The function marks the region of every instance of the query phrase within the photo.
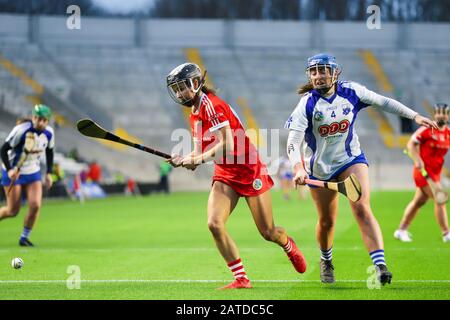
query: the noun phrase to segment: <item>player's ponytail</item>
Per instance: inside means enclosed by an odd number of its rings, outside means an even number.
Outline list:
[[[311,91],[314,89],[313,85],[310,83],[302,85],[297,89],[297,93],[300,95],[302,95]],[[335,82],[333,85],[336,86]]]
[[[203,84],[201,91],[206,94],[211,93],[215,95],[216,95],[216,90],[214,88],[210,87],[209,86],[205,84],[204,86]]]
[[[297,93],[300,95],[302,95],[314,89],[312,84],[311,83],[307,83],[307,84],[302,85],[298,88]]]
[[[22,124],[26,122],[32,122],[32,119],[28,117],[20,117],[22,118],[18,118],[16,121],[16,125]]]

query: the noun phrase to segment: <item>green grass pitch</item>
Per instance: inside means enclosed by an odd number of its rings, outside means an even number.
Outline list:
[[[392,235],[413,192],[373,192],[372,207],[383,231],[387,262],[394,276],[392,284],[378,289],[369,289],[366,281],[372,275],[366,271],[372,264],[361,239],[358,228],[345,198],[340,197],[340,211],[337,223],[333,256],[337,282],[330,286],[319,282],[319,253],[315,238],[316,211],[311,200],[301,201],[294,199],[289,202],[282,200],[280,192],[273,192],[274,217],[277,224],[285,227],[289,234],[293,236],[308,260],[308,271],[302,275],[296,273],[281,248],[264,240],[258,233],[243,198],[230,218],[227,228],[238,245],[247,272],[255,287],[250,290],[219,291],[214,289],[231,281],[232,277],[214,244],[206,225],[206,204],[208,193],[177,193],[169,196],[155,195],[138,198],[118,197],[89,201],[82,205],[67,201],[45,201],[39,220],[30,238],[37,246],[33,248],[20,248],[17,243],[26,207],[17,218],[0,221],[0,299],[169,299],[173,300],[244,299],[259,300],[270,299],[450,299],[450,243],[444,244],[430,203],[423,208],[411,227],[414,238],[413,243],[402,243],[394,239]],[[69,266],[79,267],[81,280],[80,289],[69,289],[66,280],[74,275]],[[15,257],[21,257],[25,263],[22,269],[14,270],[9,263]]]

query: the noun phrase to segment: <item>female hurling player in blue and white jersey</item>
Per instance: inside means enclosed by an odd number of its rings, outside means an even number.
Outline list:
[[[29,211],[24,221],[24,228],[19,240],[19,246],[34,246],[28,238],[30,233],[39,214],[42,198],[42,185],[40,169],[40,157],[44,152],[46,156],[47,172],[45,179],[46,188],[50,188],[52,184],[53,150],[55,144],[54,131],[48,124],[51,117],[51,112],[50,108],[42,104],[38,104],[33,108],[32,119],[23,121],[16,125],[8,136],[0,151],[2,162],[2,184],[7,195],[6,200],[6,206],[0,208],[0,220],[6,218],[14,217],[19,213],[21,205],[21,199],[22,187],[25,190],[29,207]],[[20,169],[16,167],[24,150],[25,139],[28,133],[34,134],[34,146]],[[11,180],[17,178],[10,192],[8,191]]]
[[[436,123],[422,116],[395,100],[380,95],[355,82],[345,81],[337,81],[341,70],[334,57],[327,54],[318,54],[308,59],[306,70],[309,83],[299,89],[300,101],[286,123],[285,128],[290,130],[288,135],[287,150],[294,172],[294,183],[305,184],[305,178],[327,181],[341,181],[354,172],[361,184],[362,196],[357,202],[350,202],[350,206],[358,224],[365,244],[375,267],[378,279],[383,284],[390,283],[392,275],[386,267],[382,234],[378,223],[371,210],[368,164],[360,145],[354,126],[358,112],[364,108],[371,106],[414,120],[417,124],[437,128]],[[338,208],[338,193],[324,188],[311,188],[311,193],[318,212],[318,221],[316,229],[316,236],[321,251],[320,268],[321,281],[325,283],[335,282],[332,254],[334,231]],[[307,146],[303,156],[300,151],[300,145],[304,140]]]

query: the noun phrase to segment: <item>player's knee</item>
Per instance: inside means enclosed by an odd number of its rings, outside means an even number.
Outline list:
[[[415,205],[420,208],[421,207],[426,203],[427,203],[427,202],[429,198],[427,195],[421,195],[421,196],[414,199]]]
[[[209,220],[208,223],[208,228],[213,235],[218,235],[225,231],[225,226],[223,222],[215,220]]]
[[[359,202],[356,202],[351,205],[352,209],[355,214],[355,215],[363,217],[371,214],[371,211],[370,206],[368,203],[361,201],[357,201]]]
[[[29,207],[30,213],[34,214],[38,212],[40,208],[40,203],[38,202],[33,202],[33,201],[29,203]]]
[[[276,232],[275,228],[271,228],[273,229],[268,229],[260,230],[260,233],[263,238],[267,241],[269,241],[274,242],[276,239]]]
[[[372,219],[373,215],[371,211],[370,206],[364,205],[359,205],[354,207],[353,206],[353,211],[356,218],[357,219],[366,223],[370,223],[371,219]]]
[[[320,219],[319,222],[319,224],[322,229],[329,230],[333,228],[336,222],[331,219]]]
[[[13,206],[9,208],[8,207],[7,216],[12,217],[13,217],[17,216],[20,211],[20,206]]]
[[[428,197],[422,197],[417,199],[416,198],[415,205],[415,206],[419,208],[426,204],[427,200],[428,202]]]

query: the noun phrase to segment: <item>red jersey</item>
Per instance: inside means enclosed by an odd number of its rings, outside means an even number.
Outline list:
[[[229,185],[239,194],[245,196],[252,196],[260,194],[271,188],[273,184],[273,182],[267,172],[267,168],[260,160],[257,150],[246,135],[245,130],[239,118],[235,112],[228,104],[212,93],[202,94],[199,108],[195,112],[191,112],[190,121],[194,142],[200,149],[202,153],[212,148],[217,143],[214,132],[224,127],[229,126],[232,130],[234,142],[234,150],[229,152],[222,157],[221,161],[215,161],[215,170],[213,181],[221,181]]]
[[[424,127],[421,127],[414,133],[413,138],[414,141],[420,144],[420,155],[425,165],[425,168],[429,175],[440,175],[444,162],[444,158],[450,146],[450,129],[447,127],[441,130],[437,130]]]

